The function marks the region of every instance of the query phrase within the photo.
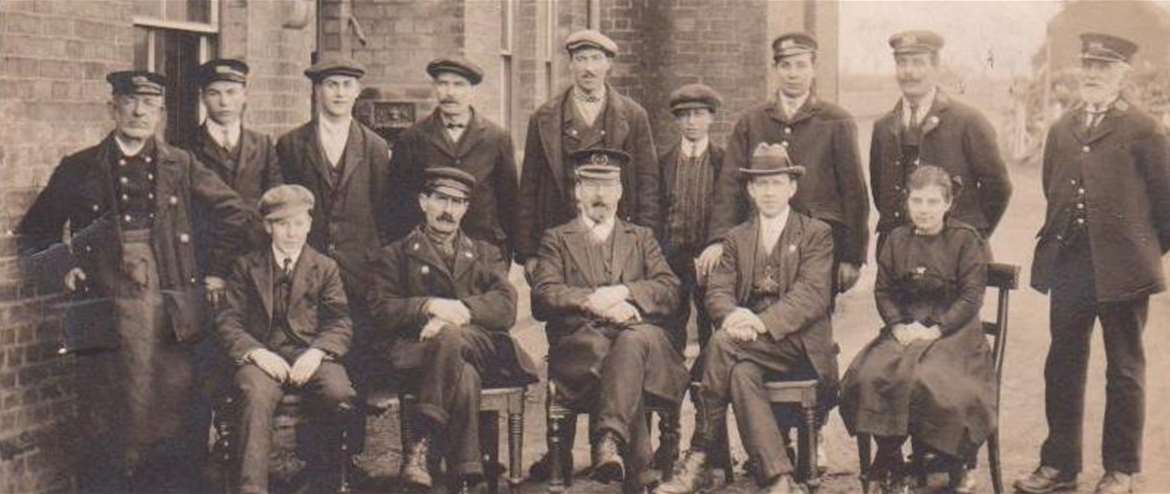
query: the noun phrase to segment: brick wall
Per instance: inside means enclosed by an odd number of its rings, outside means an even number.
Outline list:
[[[75,401],[72,360],[55,356],[61,336],[60,310],[53,306],[61,297],[53,283],[38,283],[15,257],[15,238],[9,234],[61,158],[100,141],[112,128],[106,105],[110,90],[104,78],[109,71],[129,69],[133,65],[135,32],[131,19],[134,2],[127,0],[0,0],[0,291],[0,492],[68,492],[78,490],[71,473],[68,440],[74,433]],[[247,124],[275,135],[309,119],[309,86],[301,72],[308,64],[315,33],[312,22],[304,29],[282,29],[281,2],[222,0],[221,55],[247,58],[253,68]]]

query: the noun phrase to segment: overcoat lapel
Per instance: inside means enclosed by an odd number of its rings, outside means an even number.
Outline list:
[[[632,253],[637,248],[636,239],[630,226],[619,220],[614,221],[618,221],[613,230],[612,235],[614,235],[613,244],[613,272],[614,280],[609,280],[619,282],[626,270],[626,264],[630,259]]]
[[[318,125],[315,120],[305,127],[305,131],[308,135],[305,140],[305,152],[303,157],[309,160],[312,168],[320,175],[321,181],[324,185],[330,189],[334,189],[330,167],[325,158],[323,147],[321,146],[319,133],[317,129]]]
[[[256,156],[259,150],[258,139],[257,135],[247,131],[246,129],[241,129],[239,156],[233,175],[235,179],[233,183],[239,183],[246,166],[249,165],[256,166],[257,161]]]
[[[343,190],[359,167],[366,163],[365,150],[365,136],[358,122],[355,118],[351,123],[343,157],[345,163],[342,175],[341,183],[335,187]]]
[[[485,130],[482,120],[473,109],[465,130],[458,141],[455,144],[456,159],[465,156],[482,140]]]
[[[611,148],[622,148],[621,144],[624,143],[630,132],[630,124],[625,115],[624,106],[613,87],[606,85],[606,96],[605,123],[602,132],[606,133],[604,140]]]
[[[461,230],[458,235],[456,252],[455,253],[453,279],[457,281],[461,279],[469,273],[470,273],[476,260],[476,255],[473,243],[467,237]],[[453,284],[458,286],[458,282]]]
[[[570,92],[565,91],[559,100],[553,104],[549,110],[540,114],[538,127],[542,145],[545,152],[545,159],[554,179],[558,192],[564,195],[564,181],[565,173],[562,160],[561,123],[564,116],[563,111],[564,103]]]
[[[584,261],[586,254],[581,250],[592,241],[588,237],[589,232],[578,217],[568,223],[571,227],[564,229],[562,233],[564,240],[570,259],[577,266],[577,272],[581,273],[588,283],[591,289],[606,284],[605,280],[601,280],[595,279],[595,274],[588,268],[588,264]]]
[[[307,290],[308,281],[315,273],[318,268],[317,260],[309,250],[307,245],[302,250],[300,257],[295,263],[293,270],[287,309],[291,312],[297,301],[302,300]]]
[[[272,254],[271,249],[267,249],[265,255],[252,257],[253,262],[249,269],[250,274],[255,288],[259,295],[269,320],[271,320],[273,313],[272,288],[273,286],[273,271],[272,267],[275,261]]]
[[[925,121],[921,123],[923,136],[925,136],[934,130],[940,125],[943,114],[948,110],[950,105],[949,97],[940,90],[937,90],[932,106],[925,117]]]
[[[453,144],[447,135],[446,130],[436,109],[427,119],[423,124],[422,133],[439,151],[451,158],[457,157]]]
[[[415,230],[413,239],[410,243],[411,248],[407,250],[408,255],[430,266],[445,278],[444,279],[449,281],[454,279],[451,271],[447,264],[435,249],[430,240],[426,238],[422,232]]]

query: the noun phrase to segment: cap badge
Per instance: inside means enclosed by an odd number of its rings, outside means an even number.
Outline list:
[[[216,72],[220,74],[227,74],[232,73],[232,72],[231,68],[225,65],[218,65],[220,66],[216,66]]]
[[[136,85],[140,85],[147,84],[148,80],[145,76],[139,75],[140,76],[136,76],[132,77],[131,82]]]
[[[591,155],[590,159],[590,163],[594,165],[609,165],[609,159],[608,155],[601,153],[596,153]]]

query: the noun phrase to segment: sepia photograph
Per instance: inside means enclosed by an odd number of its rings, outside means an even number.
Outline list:
[[[1165,261],[1170,248],[1170,0],[0,0],[0,494],[698,494],[1170,493],[1170,314]]]

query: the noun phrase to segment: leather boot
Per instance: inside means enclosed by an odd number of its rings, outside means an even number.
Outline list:
[[[592,476],[593,480],[603,483],[622,481],[624,477],[624,464],[618,439],[612,432],[604,431],[593,449],[593,467]]]
[[[429,448],[429,438],[424,437],[418,441],[407,451],[405,456],[402,461],[400,472],[400,479],[405,484],[425,489],[429,489],[433,486],[433,481],[427,465],[427,459]]]
[[[677,464],[670,480],[658,486],[655,490],[654,494],[692,494],[710,487],[712,483],[711,469],[708,460],[708,456],[704,450],[692,449],[686,453],[683,459]]]
[[[791,475],[785,474],[780,474],[766,486],[757,493],[762,494],[802,494],[806,492],[803,486],[795,482]]]

